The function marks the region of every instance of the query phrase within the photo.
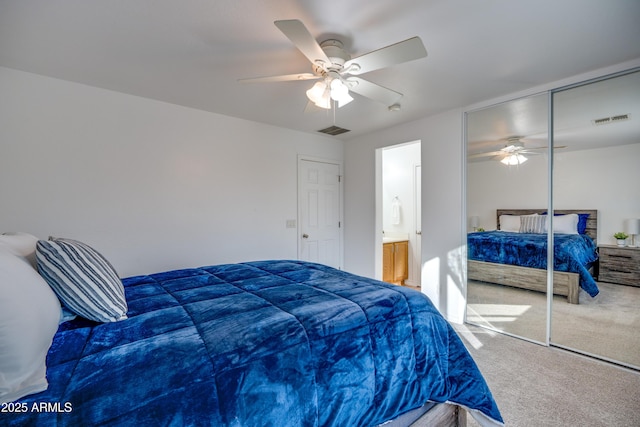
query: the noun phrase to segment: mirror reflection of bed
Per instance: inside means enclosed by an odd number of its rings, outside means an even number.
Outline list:
[[[468,236],[468,320],[520,336],[527,336],[537,341],[544,342],[546,329],[547,253],[547,227],[548,219],[546,209],[497,209],[496,214],[497,231],[472,232]],[[597,256],[596,242],[597,230],[597,210],[555,210],[553,227],[556,232],[554,242],[554,295],[559,303],[579,304],[580,289],[584,289],[583,300],[597,294],[598,286],[593,277]]]
[[[468,237],[468,278],[473,280],[499,284],[543,292],[547,291],[547,209],[497,209],[497,230],[491,232],[471,233]],[[554,231],[554,265],[553,294],[566,296],[569,303],[579,304],[579,290],[583,289],[591,296],[598,294],[598,288],[593,277],[597,258],[597,210],[555,210],[553,227]]]
[[[555,212],[584,211],[578,208],[587,207],[595,213],[592,237],[597,245],[615,245],[614,233],[623,229],[626,218],[640,217],[640,204],[635,183],[640,182],[640,122],[633,119],[640,116],[640,72],[635,71],[605,79],[534,95],[476,109],[467,113],[467,157],[466,202],[470,236],[475,227],[492,231],[499,227],[497,207],[517,208],[515,213],[546,213],[550,198]],[[476,271],[473,262],[469,259],[467,282],[467,322],[547,345],[556,346],[640,370],[640,287],[632,284],[612,283],[598,280],[597,261],[591,270],[599,292],[593,297],[579,285],[575,302],[556,290],[549,305],[545,291],[547,273],[544,269],[539,279],[528,278],[534,290],[494,283],[513,280],[517,272],[488,269],[489,279]],[[513,141],[512,136],[519,136],[525,148],[540,147],[535,153],[526,153],[526,162],[509,165],[499,161],[499,156],[485,156],[478,153],[494,153]],[[553,147],[565,147],[552,150],[554,162],[550,163],[547,137],[550,102],[553,106]],[[593,119],[627,113],[631,119],[618,123],[596,126]],[[549,179],[553,179],[551,188],[553,197],[549,196]]]

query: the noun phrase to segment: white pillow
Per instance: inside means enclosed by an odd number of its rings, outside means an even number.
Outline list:
[[[38,238],[30,234],[21,232],[9,232],[0,235],[0,244],[12,253],[17,256],[25,258],[33,268],[37,270],[36,259],[36,255],[35,255]]]
[[[58,327],[61,308],[57,297],[46,283],[23,257],[16,256],[10,246],[0,242],[0,403],[12,402],[24,396],[46,390],[48,386],[46,375],[46,356]]]
[[[520,232],[520,226],[521,220],[519,215],[500,215],[499,220],[500,231],[511,232],[516,232],[516,233]]]
[[[554,216],[553,221],[553,233],[570,234],[578,234],[577,225],[578,227],[579,216],[576,214],[569,214],[565,215],[560,215]]]

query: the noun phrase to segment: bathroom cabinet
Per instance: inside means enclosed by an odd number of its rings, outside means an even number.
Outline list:
[[[407,239],[402,241],[396,241],[383,244],[383,281],[399,285],[404,285],[404,281],[408,278],[408,243]]]

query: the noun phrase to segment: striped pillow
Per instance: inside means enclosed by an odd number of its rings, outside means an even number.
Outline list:
[[[70,239],[50,238],[49,241],[39,240],[36,249],[37,269],[65,305],[72,311],[85,318],[100,322],[111,322],[126,319],[127,305],[121,280],[113,267],[102,255],[86,244]]]
[[[520,233],[534,233],[541,234],[546,232],[546,222],[547,216],[542,215],[533,214],[535,215],[522,215],[520,218]]]

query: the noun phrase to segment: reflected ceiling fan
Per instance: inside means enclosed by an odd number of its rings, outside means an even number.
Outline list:
[[[475,159],[485,157],[494,157],[495,160],[498,160],[502,163],[509,166],[522,164],[529,159],[524,154],[529,154],[533,155],[544,154],[548,148],[548,146],[526,148],[522,140],[524,137],[516,136],[506,138],[506,145],[498,151],[474,154],[468,156],[469,159]],[[566,146],[556,146],[554,149],[566,148]]]
[[[420,37],[414,37],[371,52],[352,59],[340,40],[331,39],[318,43],[300,20],[279,20],[274,23],[306,57],[311,63],[313,72],[266,77],[240,79],[239,82],[275,82],[309,80],[318,80],[306,93],[310,102],[319,108],[330,109],[334,100],[340,108],[353,100],[350,91],[384,104],[391,109],[399,108],[397,102],[404,96],[400,93],[356,76],[379,69],[422,58],[428,56]]]

